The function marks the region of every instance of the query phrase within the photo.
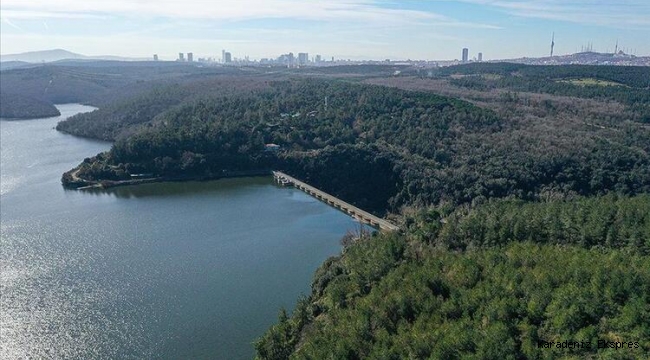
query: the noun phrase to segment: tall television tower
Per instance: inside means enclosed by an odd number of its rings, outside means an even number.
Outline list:
[[[554,47],[554,33],[553,31],[551,46],[550,57],[554,56],[553,55]]]

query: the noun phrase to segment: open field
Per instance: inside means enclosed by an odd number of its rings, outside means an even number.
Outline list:
[[[620,83],[592,78],[579,78],[581,79],[559,80],[557,82],[567,83],[572,85],[583,86],[626,86]]]

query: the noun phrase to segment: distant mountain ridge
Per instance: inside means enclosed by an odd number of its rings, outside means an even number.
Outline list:
[[[20,68],[31,66],[33,65],[30,63],[25,62],[21,61],[3,61],[1,62],[0,63],[0,71],[5,70]]]
[[[0,62],[9,62],[11,61],[32,63],[53,62],[64,60],[107,60],[130,61],[148,60],[149,59],[123,57],[106,55],[98,56],[88,56],[72,52],[62,49],[53,49],[51,50],[35,51],[16,54],[0,55]]]
[[[497,60],[493,62],[507,62],[531,65],[568,65],[572,64],[587,65],[623,65],[650,66],[650,56],[638,56],[624,53],[622,50],[617,53],[602,53],[589,51],[571,54],[542,57],[527,57],[512,59]]]

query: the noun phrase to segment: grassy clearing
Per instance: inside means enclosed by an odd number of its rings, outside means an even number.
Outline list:
[[[592,78],[579,78],[581,79],[559,80],[558,82],[566,83],[579,86],[626,86],[623,84],[611,81],[603,80]]]

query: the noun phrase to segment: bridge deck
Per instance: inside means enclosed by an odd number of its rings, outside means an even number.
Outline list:
[[[303,182],[279,171],[273,171],[274,178],[277,180],[292,183],[297,188],[304,191],[320,200],[338,208],[347,213],[359,221],[378,227],[382,230],[395,231],[399,231],[399,227],[387,221],[358,208],[348,203],[322,191]]]

